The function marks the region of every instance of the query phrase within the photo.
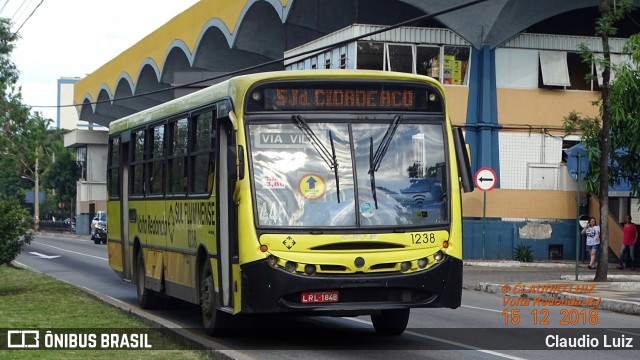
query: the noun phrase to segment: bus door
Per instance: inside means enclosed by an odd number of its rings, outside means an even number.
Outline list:
[[[216,131],[218,139],[217,159],[216,163],[217,183],[217,226],[216,230],[218,245],[217,257],[218,263],[218,284],[220,284],[219,304],[224,307],[233,307],[233,275],[232,266],[238,263],[238,239],[237,208],[233,199],[233,195],[237,178],[236,162],[235,133],[229,116],[223,118],[218,118]]]
[[[129,243],[129,212],[128,208],[129,188],[129,162],[130,132],[126,132],[122,135],[121,142],[120,161],[121,167],[120,169],[122,176],[120,183],[121,187],[120,192],[120,229],[121,249],[123,273],[123,279],[131,281],[131,266]]]

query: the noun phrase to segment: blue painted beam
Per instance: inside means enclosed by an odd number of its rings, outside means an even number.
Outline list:
[[[469,81],[469,89],[467,115],[465,128],[466,132],[466,141],[471,150],[471,164],[473,173],[483,167],[488,167],[494,170],[498,177],[496,187],[500,187],[499,141],[498,132],[501,127],[498,123],[495,60],[495,50],[488,45],[480,48],[472,48]]]

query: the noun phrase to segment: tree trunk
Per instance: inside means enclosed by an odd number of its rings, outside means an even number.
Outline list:
[[[35,187],[34,202],[34,229],[36,232],[40,231],[39,206],[39,200],[40,202],[39,195],[39,157],[38,148],[36,148],[35,169],[35,184],[34,189]]]

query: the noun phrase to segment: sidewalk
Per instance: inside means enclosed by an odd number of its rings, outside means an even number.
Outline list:
[[[535,301],[549,301],[555,304],[563,304],[593,308],[635,315],[640,315],[640,271],[620,270],[616,269],[617,264],[609,264],[607,282],[594,282],[595,270],[590,270],[584,264],[579,264],[577,281],[575,263],[565,262],[545,262],[523,263],[512,261],[500,261],[466,260],[464,264],[463,286],[468,289],[528,299],[539,299]]]

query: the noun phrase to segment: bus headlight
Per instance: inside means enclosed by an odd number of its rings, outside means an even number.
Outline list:
[[[270,266],[274,267],[276,266],[278,262],[278,258],[277,257],[273,255],[269,255],[267,259],[268,262]]]
[[[444,255],[440,250],[433,255],[435,261],[438,262],[442,261],[444,257]]]
[[[417,260],[417,264],[419,268],[423,269],[427,266],[428,262],[427,258],[421,258]]]

